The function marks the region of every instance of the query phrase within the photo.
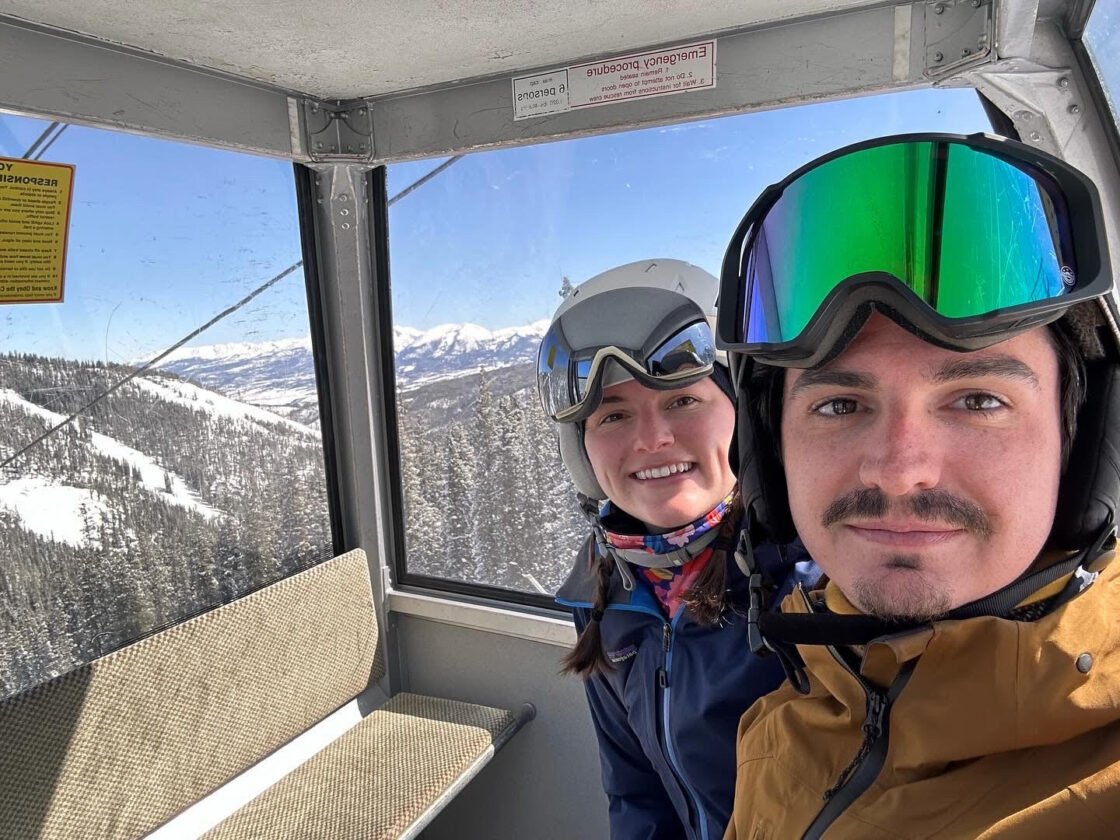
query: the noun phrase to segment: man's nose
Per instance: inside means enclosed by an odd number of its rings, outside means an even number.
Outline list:
[[[865,486],[878,488],[889,496],[901,497],[915,491],[933,488],[940,482],[941,460],[938,454],[938,436],[934,419],[921,407],[900,407],[881,413],[872,435],[867,440],[860,467],[860,480]]]

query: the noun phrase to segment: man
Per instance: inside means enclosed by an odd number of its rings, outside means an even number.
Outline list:
[[[720,341],[729,349],[739,405],[740,480],[749,523],[740,540],[740,563],[754,573],[753,545],[800,539],[827,577],[812,592],[799,588],[768,615],[763,573],[753,574],[752,646],[771,651],[785,666],[790,683],[752,706],[739,723],[734,810],[726,838],[1115,837],[1120,805],[1120,588],[1112,555],[1120,480],[1120,353],[1100,206],[1093,184],[1059,160],[998,138],[909,135],[860,144],[817,160],[763,193],[737,230],[724,263],[718,325]]]

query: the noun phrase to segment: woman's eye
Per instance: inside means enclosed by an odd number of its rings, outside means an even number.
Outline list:
[[[990,394],[984,393],[974,393],[963,396],[961,400],[963,407],[970,411],[979,412],[994,411],[1004,407],[1004,403],[996,397]]]
[[[845,415],[855,413],[858,409],[858,404],[855,400],[842,398],[835,398],[819,404],[814,408],[814,412],[818,414],[831,417]]]
[[[603,415],[599,419],[597,425],[605,425],[614,422],[616,422],[624,416],[621,412],[614,412]]]
[[[695,397],[688,395],[683,395],[672,401],[671,406],[674,407],[682,407],[694,404],[699,401]]]

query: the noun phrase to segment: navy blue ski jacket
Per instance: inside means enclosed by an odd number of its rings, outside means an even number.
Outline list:
[[[635,590],[626,593],[616,573],[601,625],[602,646],[614,669],[584,681],[599,744],[603,785],[608,798],[612,840],[720,840],[730,816],[736,772],[735,759],[736,730],[741,715],[759,697],[777,688],[785,676],[776,657],[754,656],[747,641],[748,581],[727,551],[727,577],[731,609],[726,610],[722,626],[700,626],[686,607],[669,623],[650,586],[635,572]],[[772,545],[758,549],[755,556],[772,581],[783,582],[769,604],[773,609],[797,582],[813,585],[820,573],[801,547],[784,552],[784,559]],[[568,579],[557,593],[556,602],[573,608],[577,633],[588,623],[598,580],[589,567],[585,544]]]

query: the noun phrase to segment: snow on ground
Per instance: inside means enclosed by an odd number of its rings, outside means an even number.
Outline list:
[[[164,494],[165,500],[175,505],[195,511],[210,520],[221,515],[218,511],[201,501],[179,476],[166,470],[145,454],[129,447],[110,437],[94,432],[92,436],[94,446],[105,455],[130,464],[139,471],[142,484],[150,490]],[[167,489],[167,478],[170,478],[170,493]]]
[[[310,437],[318,438],[318,430],[257,407],[249,405],[181,380],[168,378],[138,377],[130,383],[162,399],[219,416],[242,421],[285,426]]]
[[[26,400],[12,389],[0,389],[0,403],[6,403],[22,410],[29,415],[36,416],[46,421],[53,427],[64,420],[65,416],[41,407],[36,404]]]
[[[107,510],[99,495],[88,489],[54,485],[39,476],[19,479],[0,485],[0,506],[14,512],[28,529],[49,540],[68,543],[77,547],[85,546],[84,527],[87,519],[95,531]]]
[[[154,492],[163,494],[166,501],[184,508],[193,510],[210,519],[220,516],[220,512],[202,502],[180,477],[167,471],[146,454],[127,446],[108,436],[94,432],[92,436],[92,445],[104,455],[129,464],[138,470],[143,486]],[[9,404],[33,415],[41,417],[53,426],[63,421],[65,416],[45,409],[26,400],[10,389],[0,389],[0,402]],[[166,480],[169,476],[172,490],[167,493]],[[28,521],[21,507],[20,516]],[[60,487],[56,489],[76,489]]]

